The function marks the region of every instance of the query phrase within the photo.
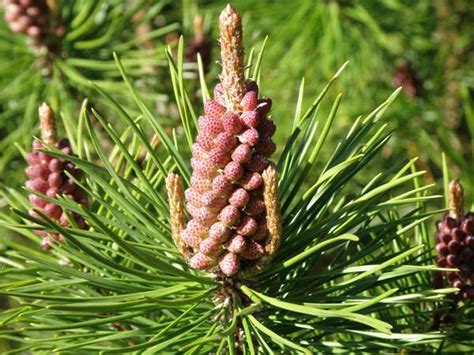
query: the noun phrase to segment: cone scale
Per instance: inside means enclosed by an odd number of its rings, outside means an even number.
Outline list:
[[[277,187],[271,188],[266,187],[262,175],[268,170],[276,177],[274,163],[269,159],[276,147],[272,140],[275,129],[274,123],[268,116],[272,103],[269,98],[260,98],[257,83],[244,79],[244,53],[242,43],[242,29],[240,16],[229,4],[221,13],[219,20],[222,72],[220,76],[220,83],[215,86],[213,98],[204,103],[204,115],[198,119],[199,132],[193,145],[191,164],[192,168],[191,185],[184,193],[186,207],[190,220],[180,234],[178,239],[183,242],[189,252],[189,264],[192,268],[215,272],[226,277],[231,277],[242,271],[252,268],[277,250],[266,245],[276,237],[271,235],[267,225],[280,224],[279,208],[275,209],[278,204]],[[273,212],[267,214],[266,200]],[[277,184],[277,179],[267,179],[269,183]],[[271,197],[265,196],[265,191],[272,191]],[[267,224],[269,216],[273,219],[272,223]],[[269,203],[273,197],[275,203]],[[281,227],[276,233],[281,234]]]

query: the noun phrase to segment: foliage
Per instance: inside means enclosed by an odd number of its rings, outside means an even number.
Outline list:
[[[235,353],[239,348],[246,353],[261,351],[305,352],[335,350],[373,351],[403,347],[415,350],[424,344],[435,345],[445,339],[443,333],[429,331],[429,325],[418,321],[428,319],[436,303],[457,289],[432,289],[428,286],[431,272],[439,269],[433,266],[422,245],[411,245],[429,238],[423,223],[431,216],[422,208],[425,202],[436,197],[428,193],[429,186],[420,186],[418,180],[423,173],[414,170],[414,160],[400,163],[368,180],[356,189],[348,188],[351,181],[366,168],[391,136],[380,118],[397,94],[391,96],[375,110],[358,118],[333,150],[330,160],[321,160],[320,149],[326,144],[341,101],[339,95],[325,116],[321,105],[332,84],[342,72],[343,67],[307,108],[303,107],[303,87],[300,92],[292,130],[278,162],[284,222],[284,239],[279,253],[262,274],[231,284],[223,283],[188,268],[172,244],[168,222],[168,208],[163,189],[165,176],[177,169],[186,181],[189,177],[187,135],[195,135],[194,112],[184,91],[181,42],[177,64],[173,62],[168,50],[172,79],[185,131],[167,136],[160,122],[136,93],[121,63],[116,62],[141,114],[133,117],[99,85],[97,91],[127,128],[120,133],[86,102],[79,120],[86,127],[77,134],[88,135],[90,140],[80,139],[81,156],[73,158],[51,148],[50,154],[70,160],[86,173],[87,178],[83,186],[95,203],[87,210],[63,197],[56,201],[61,207],[85,217],[91,229],[62,228],[46,218],[42,221],[34,220],[25,213],[28,203],[19,191],[8,189],[5,196],[20,219],[4,216],[3,225],[19,232],[33,241],[38,240],[31,230],[39,228],[63,234],[68,242],[57,246],[51,255],[21,243],[11,243],[13,248],[2,261],[6,266],[1,275],[6,278],[0,292],[15,300],[14,307],[1,314],[2,336],[20,347],[16,350],[45,351],[131,352],[156,353],[162,351]],[[109,155],[104,151],[91,122],[95,116],[116,146]],[[318,177],[306,190],[301,183],[312,169],[318,169]],[[150,146],[149,139],[154,133],[161,138],[156,150]],[[260,67],[257,60],[250,75],[259,78]],[[147,152],[140,164],[137,158],[141,148]],[[97,155],[103,166],[87,158]]]

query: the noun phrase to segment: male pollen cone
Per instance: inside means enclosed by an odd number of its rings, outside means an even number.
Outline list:
[[[77,178],[81,177],[82,173],[75,165],[65,159],[57,158],[40,151],[48,148],[38,140],[34,140],[32,144],[32,150],[27,156],[28,167],[26,170],[26,174],[29,178],[25,184],[28,189],[34,192],[53,198],[63,195],[83,205],[89,204],[85,193],[66,173],[66,172]],[[45,144],[52,146],[68,155],[72,154],[72,150],[69,142],[66,138],[58,141],[57,136],[54,112],[47,104],[43,103],[39,110],[39,114],[41,137]],[[49,202],[37,194],[32,193],[28,196],[33,208],[28,212],[33,218],[41,219],[41,216],[35,211],[38,210],[52,220],[59,222],[61,226],[66,227],[70,225],[69,221],[66,214],[60,206],[52,202]],[[43,237],[42,244],[43,248],[49,248],[54,240],[63,241],[63,236],[56,233],[49,233],[38,229],[35,233]],[[86,228],[85,221],[78,215],[71,213],[77,227],[82,229]]]
[[[185,191],[186,207],[191,219],[181,233],[181,239],[192,252],[189,261],[190,266],[196,269],[211,271],[217,270],[225,276],[229,277],[240,271],[251,267],[266,255],[266,243],[269,239],[262,173],[267,169],[275,169],[269,158],[275,151],[276,147],[271,138],[275,131],[275,124],[268,117],[272,104],[269,98],[260,98],[257,83],[244,80],[244,53],[242,43],[242,28],[240,15],[229,5],[221,12],[219,20],[222,71],[219,84],[215,86],[213,98],[204,104],[204,115],[198,119],[199,132],[192,148],[192,168],[191,187]]]
[[[452,180],[449,186],[449,196],[450,212],[446,213],[441,221],[437,222],[436,242],[437,264],[441,267],[456,268],[460,271],[443,272],[444,277],[452,287],[459,288],[458,298],[467,300],[474,299],[474,215],[472,212],[464,213],[464,209],[463,202],[464,198],[463,189],[458,180]]]

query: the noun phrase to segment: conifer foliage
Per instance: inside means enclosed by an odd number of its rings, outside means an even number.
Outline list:
[[[62,183],[74,185],[80,196],[63,189],[48,195],[48,189],[28,183],[29,192],[61,210],[70,223],[61,223],[61,216],[44,211],[19,190],[8,188],[1,192],[16,216],[2,215],[1,225],[20,233],[34,244],[3,240],[10,249],[2,258],[0,294],[12,300],[11,307],[0,314],[0,338],[9,341],[16,352],[53,353],[247,353],[383,352],[426,349],[444,343],[447,333],[431,329],[428,320],[448,296],[460,290],[454,287],[432,289],[431,273],[454,271],[433,264],[432,252],[422,244],[432,239],[424,224],[433,214],[425,211],[425,202],[435,198],[418,180],[424,173],[415,170],[415,160],[404,161],[369,178],[360,175],[391,138],[381,117],[399,92],[394,93],[376,109],[355,119],[349,130],[335,143],[328,140],[341,103],[341,94],[330,104],[325,96],[346,67],[341,68],[306,108],[303,84],[300,89],[292,124],[274,162],[269,159],[278,147],[270,140],[278,123],[289,118],[271,117],[271,101],[260,96],[266,83],[261,76],[263,50],[244,65],[240,16],[230,5],[220,16],[222,73],[212,99],[203,76],[200,80],[204,111],[203,118],[197,118],[183,80],[184,42],[179,42],[176,61],[170,47],[166,53],[183,130],[165,131],[162,121],[141,98],[120,59],[115,55],[116,64],[135,106],[130,111],[99,83],[95,89],[105,107],[98,107],[85,100],[74,130],[67,131],[76,141],[75,154],[53,140],[53,130],[43,129],[41,145],[35,143],[34,152],[48,161],[48,188],[52,160],[62,162]],[[51,243],[49,250],[40,249],[41,234],[62,235],[63,243]],[[104,148],[93,120],[98,122],[114,146],[110,151]],[[332,152],[327,160],[322,158],[321,149],[330,143]],[[112,123],[102,112],[114,112]],[[156,148],[151,142],[154,136],[160,140]],[[27,213],[32,207],[39,216]]]

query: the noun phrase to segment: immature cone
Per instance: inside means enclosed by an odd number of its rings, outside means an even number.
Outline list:
[[[445,214],[443,220],[437,222],[436,250],[438,254],[437,259],[437,264],[441,267],[457,268],[460,271],[452,272],[444,272],[443,274],[451,286],[461,289],[458,296],[464,299],[474,299],[474,214],[470,212],[465,215],[463,211],[463,191],[462,187],[458,181],[454,179],[449,186],[449,192],[450,212]]]
[[[28,167],[26,173],[29,179],[26,183],[26,187],[30,190],[47,196],[53,198],[63,195],[83,205],[87,205],[87,199],[83,190],[75,184],[73,180],[66,175],[67,172],[76,178],[80,178],[81,172],[73,164],[62,159],[53,157],[37,150],[42,149],[48,149],[41,142],[34,140],[32,146],[32,150],[27,156]],[[45,144],[53,146],[66,154],[73,154],[68,139],[57,141],[54,113],[48,105],[44,103],[39,110],[41,136]],[[34,194],[30,194],[29,197],[33,209],[29,211],[30,215],[38,219],[42,217],[34,210],[38,210],[51,219],[57,221],[64,227],[70,226],[69,220],[61,207]],[[43,237],[42,244],[43,248],[49,248],[54,240],[63,241],[63,237],[59,234],[46,232],[37,230],[35,233]],[[86,228],[85,221],[79,216],[72,214],[76,224],[80,228]]]
[[[258,99],[258,88],[255,82],[244,82],[243,69],[242,31],[240,17],[232,7],[228,6],[220,16],[222,63],[221,83],[216,86],[213,99],[206,102],[204,106],[204,116],[199,118],[199,133],[192,149],[192,168],[191,187],[185,191],[186,206],[191,218],[185,229],[181,231],[180,238],[193,255],[188,262],[192,268],[211,271],[218,268],[224,276],[232,276],[242,270],[251,268],[259,262],[263,257],[272,255],[278,247],[281,231],[276,184],[277,180],[276,171],[268,158],[275,152],[275,145],[271,138],[275,131],[275,125],[267,116],[271,107],[271,99]],[[268,168],[268,179],[262,178],[264,170]],[[168,179],[174,179],[173,174]]]
[[[41,44],[46,38],[48,36],[52,34],[58,35],[62,27],[54,25],[54,20],[51,12],[55,10],[50,8],[50,7],[53,2],[50,0],[3,0],[5,19],[10,28],[13,32],[25,34],[31,39],[34,44]]]

